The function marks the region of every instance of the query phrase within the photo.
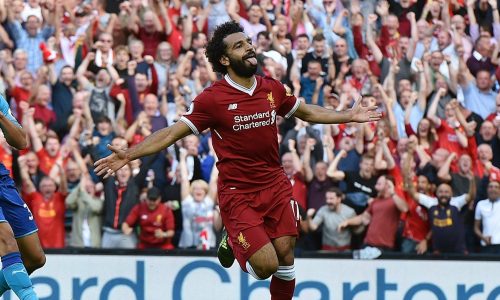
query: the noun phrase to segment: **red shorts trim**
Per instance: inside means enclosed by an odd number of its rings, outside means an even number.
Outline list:
[[[261,190],[249,193],[225,194],[219,195],[219,202],[221,209],[221,217],[226,228],[235,257],[238,261],[243,270],[246,270],[246,263],[252,255],[272,240],[284,236],[298,236],[298,222],[299,218],[297,202],[292,199],[292,191],[290,182],[286,178],[271,186]]]

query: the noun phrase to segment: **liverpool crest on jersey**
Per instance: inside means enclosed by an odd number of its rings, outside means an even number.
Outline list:
[[[272,92],[269,92],[267,96],[267,101],[268,99],[269,103],[271,109],[275,109],[276,107]]]

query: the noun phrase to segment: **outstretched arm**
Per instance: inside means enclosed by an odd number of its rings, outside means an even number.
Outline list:
[[[351,109],[340,111],[331,110],[315,105],[306,104],[301,102],[295,114],[295,116],[303,120],[312,123],[323,124],[342,123],[355,122],[362,123],[380,120],[382,114],[376,111],[377,107],[376,106],[362,107],[361,104],[362,97],[359,97],[356,101]]]
[[[157,131],[149,136],[142,142],[128,149],[122,149],[109,145],[107,146],[113,153],[109,156],[100,160],[95,163],[95,171],[98,176],[105,175],[104,178],[106,178],[129,162],[138,158],[158,152],[163,149],[168,147],[178,140],[190,134],[191,130],[184,122],[180,121],[169,127]]]

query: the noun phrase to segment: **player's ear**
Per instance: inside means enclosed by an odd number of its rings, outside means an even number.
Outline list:
[[[229,66],[230,62],[229,64],[229,59],[226,55],[222,55],[219,61],[222,65],[226,67]]]

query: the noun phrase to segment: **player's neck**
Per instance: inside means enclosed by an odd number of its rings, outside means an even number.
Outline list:
[[[228,75],[231,79],[231,80],[240,85],[248,89],[251,89],[254,84],[255,79],[255,75],[253,75],[250,77],[245,77],[239,76],[234,72],[230,69],[228,69]]]

